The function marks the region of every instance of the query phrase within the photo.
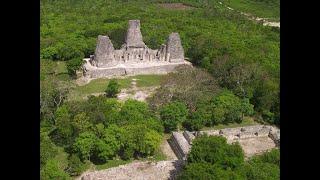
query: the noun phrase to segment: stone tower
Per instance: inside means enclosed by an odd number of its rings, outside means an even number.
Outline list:
[[[92,60],[94,65],[98,67],[109,67],[116,63],[115,61],[114,54],[114,48],[112,43],[108,36],[104,36],[100,35],[98,37],[97,44],[94,56],[94,59]]]
[[[167,41],[166,50],[166,60],[170,62],[176,63],[179,62],[183,62],[184,60],[184,51],[181,42],[180,37],[178,33],[171,33]]]
[[[139,48],[143,48],[145,47],[145,43],[143,41],[142,35],[140,29],[140,20],[129,20],[129,25],[128,30],[126,36],[125,42],[127,46],[128,47]]]

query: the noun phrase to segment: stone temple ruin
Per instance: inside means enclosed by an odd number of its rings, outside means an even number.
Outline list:
[[[168,38],[166,44],[162,44],[159,49],[154,50],[147,47],[143,40],[143,38],[140,29],[140,20],[129,20],[129,25],[126,36],[125,42],[119,50],[114,49],[113,45],[108,36],[99,35],[98,37],[96,49],[94,55],[91,55],[90,58],[84,59],[86,62],[83,67],[84,73],[84,77],[93,79],[96,78],[115,76],[143,74],[165,74],[174,71],[175,67],[186,64],[191,65],[189,61],[185,61],[183,48],[181,42],[180,37],[178,33],[171,33]]]

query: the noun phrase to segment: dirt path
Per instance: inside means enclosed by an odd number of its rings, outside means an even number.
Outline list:
[[[236,11],[245,16],[249,19],[252,20],[259,22],[262,22],[264,26],[265,26],[279,27],[280,29],[280,22],[273,22],[268,20],[268,18],[264,18],[256,17],[250,14],[235,10],[233,8],[229,7],[226,5],[225,5],[221,2],[219,2],[219,4],[224,6],[228,9],[232,11]]]

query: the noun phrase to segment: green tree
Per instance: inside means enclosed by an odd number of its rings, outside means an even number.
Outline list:
[[[48,160],[44,167],[41,169],[40,174],[40,179],[47,180],[52,180],[56,179],[67,180],[71,179],[67,173],[62,169],[59,167],[59,163],[58,161],[54,159],[49,159],[51,160]]]
[[[90,122],[89,121],[89,117],[85,114],[87,113],[83,112],[81,113],[76,115],[73,119],[72,123],[75,130],[77,134],[79,134],[83,132],[89,131],[92,126]]]
[[[229,180],[239,180],[246,179],[242,176],[236,172],[231,170],[232,169],[224,169],[216,165],[213,165],[209,163],[205,162],[200,162],[198,163],[191,163],[186,165],[186,166],[179,175],[177,179],[180,180],[191,180],[195,179],[204,180],[214,180],[218,179]]]
[[[72,176],[77,176],[81,174],[85,169],[86,167],[84,163],[82,162],[81,161],[79,157],[77,155],[73,154],[69,156],[68,161],[68,167],[67,172]]]
[[[40,167],[44,166],[48,160],[54,158],[57,154],[57,149],[55,145],[52,142],[49,137],[47,132],[40,132]]]
[[[183,103],[179,102],[173,102],[163,106],[160,110],[160,115],[161,119],[163,122],[166,132],[169,132],[177,129],[178,124],[181,123],[186,120],[188,113],[187,107]]]
[[[90,160],[90,156],[91,156],[94,150],[97,139],[97,138],[94,133],[90,132],[84,132],[79,135],[79,137],[77,137],[73,146],[74,149],[77,154],[78,152],[79,157],[83,160]]]
[[[120,86],[116,80],[115,79],[111,79],[113,80],[110,80],[107,87],[105,92],[107,97],[109,97],[113,98],[117,96],[117,95],[120,91]]]
[[[143,121],[150,118],[151,114],[151,113],[147,104],[146,103],[135,100],[128,99],[123,105],[119,113],[118,120],[117,124],[121,125],[131,123],[135,123]]]
[[[253,112],[253,105],[250,104],[248,99],[246,99],[242,100],[229,91],[223,91],[215,97],[213,99],[211,104],[212,110],[212,124],[215,125],[221,123],[230,123],[235,122],[239,123],[243,120],[243,116],[246,115],[251,115]]]
[[[238,144],[233,144],[231,145],[227,144],[226,140],[224,137],[216,136],[201,136],[193,141],[193,144],[190,152],[188,156],[188,162],[190,163],[201,162],[208,162],[208,163],[220,165],[223,169],[231,168],[233,169],[241,165],[244,161],[244,154],[242,149],[240,145]]]
[[[69,111],[67,106],[63,105],[63,106],[58,107],[55,113],[55,122],[57,129],[59,137],[60,135],[60,140],[65,139],[67,139],[68,142],[73,135],[73,130],[71,118]]]
[[[82,65],[83,65],[84,61],[81,59],[84,57],[78,57],[67,61],[66,65],[68,73],[71,77],[76,77],[76,74],[77,70],[80,70]]]

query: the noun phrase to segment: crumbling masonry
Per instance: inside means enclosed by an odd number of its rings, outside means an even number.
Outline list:
[[[171,33],[168,38],[166,44],[162,44],[158,50],[149,49],[143,41],[142,35],[140,29],[140,20],[129,20],[129,25],[126,36],[125,42],[119,50],[114,49],[113,45],[108,36],[99,35],[98,37],[96,49],[94,55],[91,55],[89,59],[84,59],[86,62],[83,67],[84,73],[84,77],[90,78],[94,78],[129,75],[144,74],[165,74],[174,71],[175,67],[185,64],[192,65],[184,59],[184,51],[181,42],[180,37],[178,33]]]
[[[280,146],[280,129],[272,126],[262,125],[255,125],[253,126],[249,126],[234,128],[229,128],[218,130],[213,130],[194,132],[185,131],[183,132],[172,132],[172,135],[170,141],[171,146],[178,158],[178,159],[185,160],[187,159],[187,155],[190,150],[192,145],[192,141],[198,136],[204,134],[211,136],[222,136],[226,138],[228,143],[232,143],[238,141],[249,139],[260,138],[269,138],[273,140],[274,144],[278,147]],[[263,150],[268,150],[267,148]]]

